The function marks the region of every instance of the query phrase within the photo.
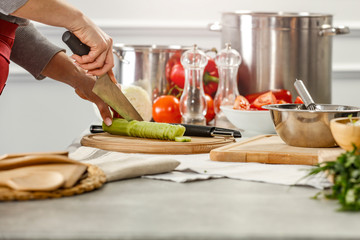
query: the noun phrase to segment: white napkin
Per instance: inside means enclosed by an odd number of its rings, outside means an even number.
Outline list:
[[[81,147],[69,154],[69,158],[76,160],[86,163],[92,164],[97,166],[101,168],[104,172],[106,176],[108,182],[118,180],[137,177],[150,174],[166,173],[174,170],[174,169],[181,163],[177,161],[168,157],[155,156],[151,157],[144,157],[127,154],[120,153],[116,152],[111,152],[89,147]]]

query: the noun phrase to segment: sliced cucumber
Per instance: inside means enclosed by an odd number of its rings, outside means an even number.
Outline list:
[[[145,138],[149,138],[169,140],[175,140],[176,137],[182,137],[185,132],[185,127],[181,125],[174,125],[165,123],[161,123],[142,121],[135,121],[137,120],[129,121],[122,119],[118,118],[114,118],[111,126],[107,126],[104,122],[102,126],[104,131],[109,133],[118,135],[138,137]]]
[[[191,142],[191,137],[183,136],[179,137],[175,137],[175,141],[178,142]]]

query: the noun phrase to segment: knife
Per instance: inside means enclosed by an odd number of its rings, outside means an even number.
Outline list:
[[[184,134],[186,136],[192,136],[209,137],[213,137],[217,136],[222,137],[228,137],[241,138],[242,135],[241,135],[240,131],[231,129],[222,128],[211,126],[192,125],[188,124],[179,124],[182,125],[186,128],[186,130]],[[99,133],[104,132],[101,125],[91,125],[90,128],[90,132],[93,133]]]
[[[129,121],[134,120],[143,121],[143,119],[134,107],[122,92],[116,84],[111,79],[108,73],[98,77],[92,91],[124,118]],[[90,49],[87,45],[82,43],[74,34],[69,31],[67,31],[63,34],[62,39],[72,51],[74,53],[80,56],[85,55],[89,53]]]

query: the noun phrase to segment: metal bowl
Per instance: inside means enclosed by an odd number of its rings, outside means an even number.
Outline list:
[[[313,148],[328,147],[333,147],[337,145],[332,135],[330,127],[330,120],[336,118],[347,117],[351,114],[353,117],[360,116],[360,108],[356,107],[339,105],[325,104],[317,104],[317,109],[313,111],[306,110],[302,104],[276,104],[272,105],[267,105],[262,107],[269,110],[273,121],[276,131],[285,143],[292,146]]]

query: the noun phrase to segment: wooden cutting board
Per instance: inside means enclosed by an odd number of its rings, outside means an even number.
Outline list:
[[[84,136],[81,141],[81,145],[98,148],[105,150],[122,152],[127,153],[139,153],[162,154],[186,154],[209,153],[213,149],[227,145],[235,142],[235,138],[209,137],[191,137],[191,142],[179,142],[163,140],[141,138],[113,135],[106,133],[98,133]]]
[[[343,151],[339,148],[306,148],[290,146],[284,143],[278,135],[263,135],[239,142],[215,149],[210,152],[210,159],[214,161],[239,162],[254,162],[276,164],[291,164],[310,165],[314,165],[318,163],[322,156],[325,158],[335,160],[333,159]]]

